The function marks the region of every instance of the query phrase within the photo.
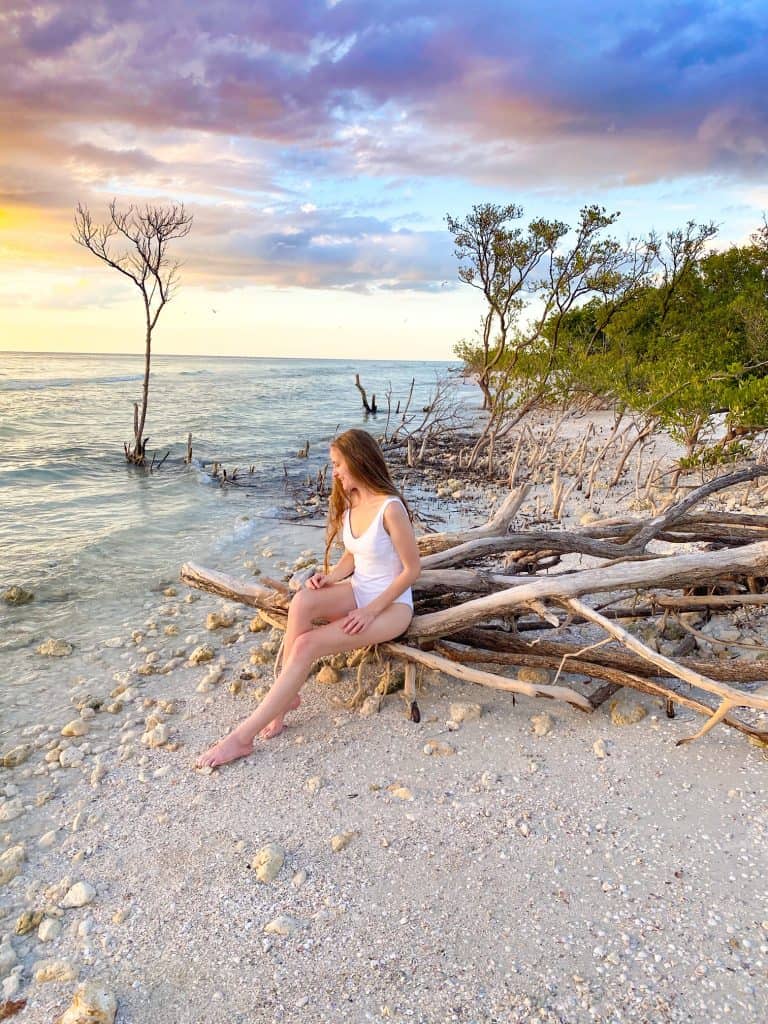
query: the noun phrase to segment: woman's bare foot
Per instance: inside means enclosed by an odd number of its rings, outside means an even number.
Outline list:
[[[253,743],[243,743],[233,732],[203,753],[196,761],[196,768],[215,768],[233,761],[239,758],[247,756],[253,752]]]
[[[284,725],[284,715],[278,715],[259,732],[260,738],[268,740],[277,736],[283,731]],[[300,706],[301,698],[298,694],[287,710],[289,711],[297,709]]]

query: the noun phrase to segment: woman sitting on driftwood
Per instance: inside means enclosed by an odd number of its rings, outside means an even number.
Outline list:
[[[420,575],[420,558],[409,512],[394,484],[377,442],[365,431],[353,429],[340,434],[330,445],[333,485],[329,505],[325,573],[315,573],[291,602],[284,641],[282,667],[268,695],[254,712],[225,737],[198,758],[197,768],[214,768],[252,753],[256,734],[267,740],[282,732],[284,715],[300,705],[299,693],[315,661],[321,657],[389,641],[406,631],[413,614],[412,585]],[[331,571],[327,571],[329,551],[341,531],[345,553]]]

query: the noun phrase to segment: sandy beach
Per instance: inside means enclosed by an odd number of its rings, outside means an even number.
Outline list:
[[[684,708],[670,721],[658,700],[625,690],[591,715],[425,673],[419,691],[420,723],[407,720],[401,693],[386,697],[380,713],[366,718],[339,705],[355,688],[356,668],[347,668],[335,684],[310,681],[282,736],[259,745],[252,757],[208,776],[193,770],[194,756],[253,707],[254,692],[268,685],[279,633],[249,631],[253,610],[173,585],[156,594],[145,618],[86,657],[61,658],[61,685],[71,690],[72,714],[27,728],[14,741],[17,765],[2,771],[0,811],[0,975],[19,1022],[50,1023],[68,1007],[78,983],[96,984],[117,1001],[118,1024],[229,1024],[266,1021],[327,1022],[667,1022],[758,1021],[768,1012],[768,906],[766,884],[765,752],[723,725],[687,747],[674,745],[702,722]],[[712,619],[735,642],[764,647],[768,622],[761,611]],[[499,499],[484,486],[466,492],[476,516]],[[563,521],[575,523],[585,510],[574,497]],[[192,665],[189,658],[207,644],[212,656]]]

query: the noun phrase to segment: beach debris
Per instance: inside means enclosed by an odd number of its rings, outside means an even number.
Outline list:
[[[414,799],[411,790],[407,787],[399,783],[393,783],[387,786],[387,790],[394,798],[406,801],[411,801]]]
[[[600,759],[604,759],[609,756],[605,739],[599,738],[594,743],[592,748],[595,755]]]
[[[236,618],[234,611],[228,610],[226,611],[212,612],[207,615],[205,623],[205,628],[211,631],[224,628],[229,628],[235,624]]]
[[[377,714],[381,711],[383,700],[383,695],[376,693],[365,698],[359,709],[359,715],[364,718],[371,717]]]
[[[323,787],[323,779],[319,776],[314,776],[309,778],[305,784],[305,788],[310,795],[314,795]]]
[[[32,745],[26,744],[21,744],[0,755],[0,764],[6,768],[12,768],[17,767],[27,761],[31,754],[33,749]]]
[[[458,724],[477,720],[481,717],[483,709],[481,705],[477,703],[461,702],[455,702],[450,705],[449,713],[451,722]]]
[[[265,934],[274,934],[283,936],[287,936],[293,934],[300,929],[301,925],[297,920],[287,915],[280,915],[265,925],[263,930]]]
[[[42,656],[51,657],[64,657],[72,654],[74,648],[70,643],[62,639],[49,638],[41,643],[36,649],[36,653]]]
[[[436,739],[430,739],[423,747],[423,753],[432,756],[453,756],[456,752],[456,748],[449,744]]]
[[[61,735],[67,737],[82,737],[89,733],[89,727],[86,721],[80,718],[68,722],[61,730]]]
[[[81,748],[75,746],[71,746],[60,751],[58,758],[58,762],[62,768],[72,768],[81,766],[86,756],[84,752]]]
[[[252,633],[262,632],[270,628],[269,624],[259,613],[250,620],[248,626],[248,630]]]
[[[533,733],[538,737],[542,737],[550,733],[554,722],[548,713],[544,712],[531,717],[531,724]]]
[[[359,833],[356,831],[348,831],[346,832],[338,833],[332,836],[330,842],[331,848],[335,854],[346,848],[350,843]]]
[[[754,482],[768,472],[768,466],[758,461],[734,472],[712,478],[677,501],[677,494],[655,507],[652,518],[605,518],[573,528],[515,530],[514,518],[530,487],[513,486],[497,512],[483,525],[466,530],[417,537],[423,569],[415,587],[419,608],[402,639],[379,644],[376,653],[412,667],[417,665],[440,674],[517,695],[563,701],[589,714],[622,686],[661,698],[669,710],[680,703],[705,717],[705,726],[682,743],[698,738],[719,722],[743,732],[755,742],[768,742],[768,730],[733,716],[740,707],[768,713],[768,697],[743,685],[762,680],[766,669],[751,655],[693,661],[690,650],[673,650],[676,661],[651,649],[669,620],[687,612],[713,612],[768,604],[760,583],[768,574],[768,544],[763,516],[693,509],[719,491]],[[261,608],[274,626],[284,628],[286,596],[279,587],[261,588],[188,564],[181,569],[184,583]],[[563,486],[570,493],[574,472],[593,473],[587,462],[587,445],[583,437],[576,452],[557,464]],[[556,628],[554,637],[499,626],[533,616]],[[603,615],[580,599],[592,594],[622,594],[622,602]],[[632,618],[646,621],[650,639],[646,645],[616,623]],[[562,673],[604,683],[589,698],[573,683],[559,682]],[[597,643],[568,636],[586,621],[608,636]],[[549,574],[566,556],[589,557],[590,567]],[[487,568],[463,567],[495,556],[504,562],[508,576]],[[539,437],[536,458],[529,465],[542,480],[537,464],[551,442]],[[345,656],[348,667],[355,667],[371,653],[363,648]],[[727,639],[719,642],[738,644],[735,625],[715,629]],[[669,677],[677,677],[705,696],[671,688]],[[404,688],[413,713],[417,710],[414,686]],[[691,588],[704,585],[710,592],[692,595]],[[566,611],[567,619],[551,610],[554,604]],[[547,464],[545,481],[551,481],[553,467]],[[588,489],[599,484],[590,476]],[[623,594],[635,592],[631,603]]]
[[[322,666],[315,677],[317,683],[331,685],[339,682],[340,678],[339,672],[327,664]]]
[[[14,1016],[27,1006],[27,999],[15,1000],[6,994],[6,982],[4,982],[3,987],[5,999],[0,1005],[0,1021],[9,1019]],[[16,994],[20,986],[19,983],[20,974],[14,976],[15,985],[8,986],[8,989],[13,988],[13,994]],[[11,981],[10,977],[7,981]]]
[[[0,801],[0,822],[6,822],[14,820],[24,813],[24,807],[20,797],[13,797]]]
[[[65,982],[74,980],[77,976],[77,971],[70,961],[65,959],[51,959],[38,961],[32,967],[33,980],[38,983]]]
[[[65,909],[79,908],[89,904],[96,898],[96,890],[87,882],[80,881],[76,883],[69,888],[60,902],[60,906]]]
[[[6,934],[0,940],[0,977],[5,977],[18,962],[18,956],[11,943],[10,935]]]
[[[40,941],[45,943],[53,941],[58,937],[61,932],[61,924],[57,919],[49,917],[43,917],[39,925],[37,934]]]
[[[614,725],[621,726],[636,724],[646,717],[647,711],[645,707],[637,702],[624,698],[612,702],[610,706],[611,720]]]
[[[188,662],[189,666],[196,666],[208,661],[213,660],[215,653],[212,647],[206,643],[195,648],[190,655]]]
[[[0,596],[4,602],[10,606],[22,606],[34,601],[34,593],[19,585],[13,585],[3,591]]]
[[[547,670],[539,668],[523,666],[517,671],[517,677],[519,681],[535,684],[548,684],[551,680],[550,674]]]
[[[59,1024],[114,1024],[115,1017],[117,1010],[117,1000],[113,993],[93,983],[88,982],[79,986],[76,990],[71,1004],[59,1020]]]
[[[255,873],[258,880],[263,883],[272,883],[282,868],[285,860],[285,851],[277,843],[269,843],[257,851],[250,866]]]
[[[15,934],[22,936],[27,934],[37,928],[40,924],[45,916],[45,912],[40,910],[25,910],[17,919],[14,928]]]

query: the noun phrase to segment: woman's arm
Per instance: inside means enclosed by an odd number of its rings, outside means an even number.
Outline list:
[[[307,580],[306,585],[309,589],[320,589],[325,586],[337,583],[351,575],[354,570],[354,556],[346,550],[344,554],[328,574],[316,573]]]
[[[385,526],[403,566],[402,570],[389,586],[377,597],[363,608],[357,609],[349,613],[342,627],[347,633],[356,633],[365,628],[419,578],[421,571],[421,562],[414,531],[406,511],[400,502],[392,502],[385,508],[383,517]]]

